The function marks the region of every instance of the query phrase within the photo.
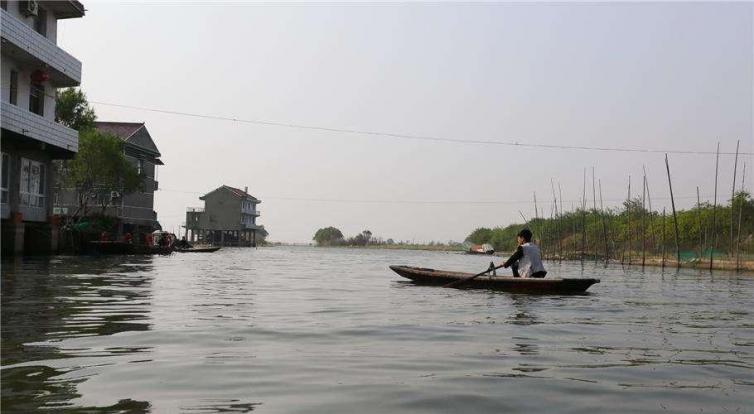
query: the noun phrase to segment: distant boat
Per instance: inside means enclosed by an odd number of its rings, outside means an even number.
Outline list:
[[[599,279],[587,278],[522,278],[491,276],[481,276],[460,284],[457,288],[486,289],[520,293],[551,294],[576,294],[583,293],[592,285],[601,281]],[[442,286],[468,278],[475,274],[470,273],[447,271],[407,266],[389,266],[394,272],[420,285]]]
[[[221,249],[221,247],[216,246],[214,247],[201,247],[179,248],[174,248],[175,253],[176,252],[185,253],[208,253],[215,252]]]
[[[467,253],[471,254],[490,255],[494,254],[495,252],[494,248],[491,244],[485,243],[486,244],[476,245],[471,245],[468,250]]]
[[[158,246],[134,244],[120,241],[89,241],[87,247],[87,253],[98,255],[108,255],[145,254],[170,254],[173,249],[168,246]]]

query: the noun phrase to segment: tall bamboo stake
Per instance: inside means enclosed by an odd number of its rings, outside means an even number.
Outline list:
[[[595,176],[594,167],[592,167],[592,179],[593,201],[593,214],[597,214],[596,201],[596,195]],[[596,264],[598,258],[598,254],[597,252],[599,248],[598,245],[599,244],[597,235],[598,231],[595,227],[595,232],[593,244],[594,245],[593,252],[594,259]],[[596,216],[594,220],[599,220]]]
[[[699,257],[700,261],[702,260],[703,252],[702,232],[703,230],[702,226],[701,209],[699,189],[697,185],[696,189],[697,195],[697,214],[699,230]]]
[[[718,171],[719,161],[719,150],[720,144],[718,141],[717,145],[715,169],[715,175],[714,196],[713,209],[712,226],[711,230],[713,234],[714,241],[711,249],[710,250],[710,257],[709,270],[712,271],[713,267],[713,254],[714,250],[717,246],[716,218],[717,198]]]
[[[631,208],[630,210],[631,202],[631,177],[629,174],[628,187],[627,202],[626,206],[627,214],[627,222],[626,239],[623,244],[623,256],[627,255],[626,254],[626,248],[628,245],[628,264],[631,264],[631,228]],[[621,262],[623,263],[624,258]]]
[[[735,196],[735,188],[737,172],[737,165],[739,149],[740,140],[737,141],[735,160],[734,163],[734,170],[732,186],[731,199],[730,229],[729,255],[733,257],[733,244],[734,238],[733,234],[734,224],[734,209],[733,203]]]
[[[605,253],[605,262],[608,263],[610,255],[609,254],[609,247],[608,243],[607,230],[605,214],[604,210],[602,193],[601,184],[601,180],[599,180],[600,207],[600,209],[602,220],[603,233]]]
[[[539,225],[539,244],[540,250],[544,251],[544,249],[542,241],[542,227],[544,223],[543,223]],[[538,210],[536,198],[536,192],[533,192],[534,201],[535,213],[535,221],[538,221]]]
[[[742,214],[744,205],[742,202],[739,208],[738,226],[738,230],[736,246],[736,270],[740,270],[740,263],[739,259],[740,251],[741,227],[742,219]],[[743,171],[741,185],[741,192],[745,191],[744,190],[744,186],[746,173],[746,162],[743,166]]]
[[[586,170],[584,167],[583,174],[583,180],[582,203],[582,230],[581,257],[581,261],[583,262],[586,251],[586,213],[585,209],[586,205]]]
[[[652,207],[651,198],[651,194],[648,183],[648,179],[645,179],[645,185],[648,204],[649,210],[649,228],[654,230],[653,224],[653,220],[654,212]],[[656,244],[656,240],[655,233],[653,230],[649,232],[651,234],[653,250]],[[646,169],[643,165],[644,176],[646,177]]]
[[[675,237],[676,250],[677,266],[678,269],[680,266],[680,253],[679,236],[679,232],[676,211],[674,201],[674,197],[672,187],[672,182],[669,167],[669,163],[668,158],[666,153],[665,156],[665,160],[667,173],[668,177],[669,187],[671,199],[671,203],[673,214]]]
[[[553,197],[553,201],[555,209],[555,215],[558,220],[557,225],[556,223],[557,230],[558,246],[558,250],[559,260],[563,261],[562,260],[562,222],[559,218],[558,205],[558,199],[555,192],[553,180],[551,178],[551,185]]]
[[[559,223],[560,221],[560,226],[561,230],[565,231],[565,229],[563,229],[563,190],[564,189],[560,188],[560,183],[558,183],[558,197],[560,197],[560,216],[558,219]],[[563,238],[562,234],[561,236],[561,240]]]
[[[665,266],[666,258],[666,233],[665,229],[666,225],[665,226],[666,220],[666,212],[665,207],[663,207],[662,218],[662,268],[666,267]]]
[[[642,248],[642,267],[646,266],[645,265],[646,253],[646,212],[645,208],[646,192],[646,175],[644,175],[643,178],[642,206],[641,226]]]

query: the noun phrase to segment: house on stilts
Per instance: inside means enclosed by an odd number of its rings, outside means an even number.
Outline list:
[[[199,198],[204,201],[204,207],[191,207],[187,208],[185,226],[186,236],[188,241],[224,246],[237,246],[254,247],[264,242],[267,233],[263,226],[257,224],[257,219],[260,215],[257,205],[262,201],[248,193],[248,186],[243,190],[225,185],[223,185]]]

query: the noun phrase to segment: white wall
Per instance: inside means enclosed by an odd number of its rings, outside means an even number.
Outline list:
[[[26,17],[21,11],[19,1],[8,1],[7,12],[13,16],[20,20],[33,29],[34,27],[34,20],[33,16]],[[46,37],[55,44],[57,44],[57,20],[52,12],[48,11],[47,14],[47,30]],[[45,9],[45,8],[41,3],[38,8]]]

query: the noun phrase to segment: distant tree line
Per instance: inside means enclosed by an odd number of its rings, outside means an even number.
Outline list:
[[[672,212],[651,211],[646,208],[640,197],[623,202],[622,208],[601,210],[595,209],[581,209],[554,215],[550,218],[535,218],[524,224],[519,223],[493,228],[477,228],[467,236],[466,241],[475,244],[491,243],[497,251],[513,251],[516,246],[516,233],[526,226],[534,233],[534,237],[548,257],[596,256],[637,262],[637,257],[642,254],[659,256],[665,253],[670,259],[675,257],[675,234]],[[677,211],[679,246],[683,253],[682,260],[708,256],[712,254],[717,256],[739,252],[743,254],[754,254],[754,201],[748,192],[740,191],[727,204],[714,206],[706,202],[687,210]],[[731,234],[731,217],[733,221],[733,231]]]
[[[346,247],[351,246],[355,247],[362,246],[396,247],[415,248],[435,248],[439,250],[445,250],[449,249],[458,250],[463,249],[463,244],[451,241],[445,243],[432,241],[425,244],[419,244],[408,241],[395,240],[391,238],[385,239],[381,237],[375,237],[370,230],[365,230],[355,236],[346,238],[340,229],[334,227],[318,228],[312,240],[319,246],[341,246]]]

